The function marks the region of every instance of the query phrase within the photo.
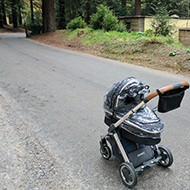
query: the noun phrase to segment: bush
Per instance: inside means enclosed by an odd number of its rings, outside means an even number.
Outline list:
[[[109,13],[104,16],[103,23],[103,27],[106,31],[115,30],[118,23],[118,21],[117,17],[114,16],[111,11]]]
[[[94,29],[102,29],[103,25],[104,16],[109,13],[109,9],[108,7],[101,4],[97,7],[97,12],[91,16],[90,23],[91,27]]]
[[[90,21],[90,25],[92,28],[93,29],[101,29],[102,27],[102,22],[101,24],[100,19],[97,13],[95,15],[94,13],[91,17]]]
[[[76,30],[74,29],[81,28],[85,28],[86,24],[84,20],[82,20],[81,16],[78,17],[70,21],[67,25],[67,29]]]
[[[90,22],[91,28],[96,29],[100,29],[104,28],[107,31],[114,30],[118,30],[116,31],[122,32],[126,30],[126,26],[123,23],[119,24],[118,25],[118,20],[116,16],[113,15],[112,11],[110,11],[108,7],[103,5],[104,4],[100,4],[97,8],[97,12],[91,16]]]
[[[119,22],[116,26],[116,31],[119,32],[124,32],[128,29],[126,29],[126,26],[123,22]]]
[[[175,25],[173,25],[171,24],[171,20],[169,16],[169,14],[165,7],[160,7],[157,14],[156,15],[151,23],[151,25],[153,29],[154,34],[156,35],[171,36],[175,31]]]

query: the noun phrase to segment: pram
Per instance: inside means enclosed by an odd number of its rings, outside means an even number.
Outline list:
[[[105,134],[101,135],[100,146],[100,153],[104,159],[108,160],[113,154],[121,163],[119,171],[123,182],[126,186],[130,188],[134,187],[137,183],[138,178],[137,177],[139,172],[143,171],[145,168],[150,167],[158,163],[164,167],[168,167],[172,165],[173,161],[173,157],[171,151],[164,146],[156,146],[161,140],[161,133],[164,128],[164,122],[156,115],[155,110],[164,113],[179,108],[185,93],[185,90],[189,88],[189,84],[186,81],[167,86],[156,90],[145,97],[145,93],[149,93],[149,86],[140,81],[140,80],[133,77],[129,77],[119,82],[114,84],[104,97],[104,103],[105,119],[104,121],[109,127]],[[152,99],[159,95],[158,106],[151,110],[146,104]]]

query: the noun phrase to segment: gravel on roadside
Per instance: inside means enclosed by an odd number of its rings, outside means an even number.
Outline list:
[[[0,190],[22,190],[53,189],[57,190],[62,189],[78,189],[73,184],[69,178],[62,169],[53,159],[48,153],[41,145],[29,129],[25,126],[23,122],[18,116],[11,108],[6,102],[2,95],[0,93]]]

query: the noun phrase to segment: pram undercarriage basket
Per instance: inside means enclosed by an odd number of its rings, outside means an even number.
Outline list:
[[[171,152],[165,147],[156,145],[161,141],[161,133],[164,128],[164,122],[157,116],[155,112],[146,105],[147,102],[158,95],[159,95],[158,111],[165,112],[175,109],[179,107],[184,96],[185,91],[189,86],[188,82],[183,82],[167,86],[157,90],[145,97],[145,93],[149,92],[149,87],[134,77],[130,77],[113,85],[109,92],[105,95],[104,100],[105,119],[104,121],[108,126],[108,130],[105,134],[101,136],[100,147],[100,151],[103,158],[108,159],[113,155],[122,162],[120,169],[120,175],[124,184],[130,188],[136,185],[138,172],[143,171],[144,168],[153,166],[156,163],[160,163],[162,166],[167,167],[171,166],[173,162],[173,157]]]

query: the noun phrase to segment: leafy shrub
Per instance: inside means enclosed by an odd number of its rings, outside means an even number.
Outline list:
[[[104,4],[100,4],[97,8],[97,12],[91,16],[90,23],[91,27],[94,29],[102,29],[103,25],[104,16],[109,13],[109,9],[108,7],[103,5]]]
[[[153,30],[149,29],[145,31],[145,35],[146,35],[150,38],[151,42],[151,43],[155,43],[158,36],[158,34],[153,32]]]
[[[126,30],[126,26],[122,23],[119,23],[118,25],[118,20],[116,16],[114,16],[112,12],[108,7],[103,5],[104,4],[100,4],[97,8],[97,12],[91,16],[90,23],[91,27],[94,29],[100,29],[104,28],[107,31],[113,30],[117,30],[118,32],[122,32]]]
[[[123,22],[119,22],[116,26],[116,31],[119,32],[125,32],[126,30],[126,26]]]
[[[106,31],[115,30],[118,23],[118,21],[117,17],[113,15],[111,11],[105,15],[103,21],[103,27]]]
[[[164,7],[160,7],[156,15],[151,23],[152,29],[153,27],[153,31],[156,35],[171,36],[175,31],[175,25],[173,25],[171,24],[171,20],[169,16],[169,14],[166,8],[166,7],[162,6]]]
[[[96,13],[92,15],[90,20],[90,24],[93,29],[101,29],[102,27],[102,22],[101,24],[100,19],[97,13]]]
[[[84,20],[83,21],[80,15],[79,17],[77,17],[70,21],[67,25],[67,29],[76,30],[74,29],[81,28],[85,28],[86,24]]]

